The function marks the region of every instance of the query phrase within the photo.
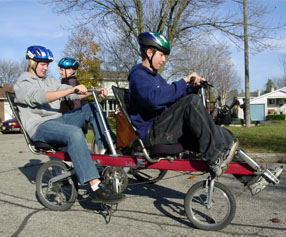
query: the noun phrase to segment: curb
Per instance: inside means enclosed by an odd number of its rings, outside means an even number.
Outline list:
[[[261,158],[270,163],[281,163],[285,164],[286,162],[286,153],[251,153],[247,152],[248,155],[252,158]]]

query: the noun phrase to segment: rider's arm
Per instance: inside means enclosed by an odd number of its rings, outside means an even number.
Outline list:
[[[103,98],[103,97],[107,96],[108,92],[106,88],[98,88],[96,89],[97,93],[98,96]],[[82,99],[92,95],[92,92],[88,92],[88,91],[84,94],[79,94],[80,99]]]
[[[46,98],[48,102],[52,102],[59,99],[71,94],[74,93],[74,88],[68,88],[66,89],[54,91],[47,91],[46,94]]]
[[[46,93],[46,97],[48,102],[52,102],[56,100],[60,99],[71,94],[78,94],[80,100],[81,99],[82,99],[92,95],[92,92],[88,92],[87,88],[83,85],[78,85],[74,87],[61,90],[51,91],[47,91]],[[103,97],[107,95],[107,89],[105,88],[98,88],[97,90],[101,92],[100,94],[97,94],[101,97]]]

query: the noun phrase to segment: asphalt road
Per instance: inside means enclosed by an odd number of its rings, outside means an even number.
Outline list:
[[[189,178],[191,174],[169,171],[164,179],[155,184],[139,184],[130,176],[129,186],[126,191],[127,199],[118,206],[118,210],[113,215],[110,223],[106,224],[104,217],[100,212],[99,206],[90,203],[81,196],[85,191],[84,187],[79,190],[80,195],[77,201],[70,210],[61,212],[46,210],[37,199],[35,193],[35,179],[37,171],[42,163],[48,161],[48,157],[40,155],[34,155],[28,150],[22,134],[0,134],[0,236],[123,236],[162,236],[166,237],[195,236],[286,236],[286,171],[282,175],[279,186],[270,186],[257,196],[252,197],[249,191],[244,189],[241,184],[228,174],[218,180],[227,186],[235,196],[237,207],[236,214],[231,224],[221,231],[211,232],[196,229],[191,225],[184,212],[184,195],[191,186],[200,180],[205,179],[206,175]],[[275,217],[278,223],[271,221]],[[276,165],[271,162],[271,166]]]

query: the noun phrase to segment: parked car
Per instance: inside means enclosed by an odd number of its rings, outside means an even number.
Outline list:
[[[12,119],[10,119],[3,122],[0,128],[2,133],[4,134],[10,132],[15,132],[13,131],[21,132],[20,126],[16,119],[14,118]]]

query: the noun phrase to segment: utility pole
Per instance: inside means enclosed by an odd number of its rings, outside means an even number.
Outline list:
[[[246,122],[245,120],[246,127],[250,127],[250,98],[249,79],[249,56],[248,39],[248,35],[247,16],[247,0],[243,0],[243,7],[244,25],[244,47],[245,65],[245,102],[246,110],[245,108],[246,118]]]

